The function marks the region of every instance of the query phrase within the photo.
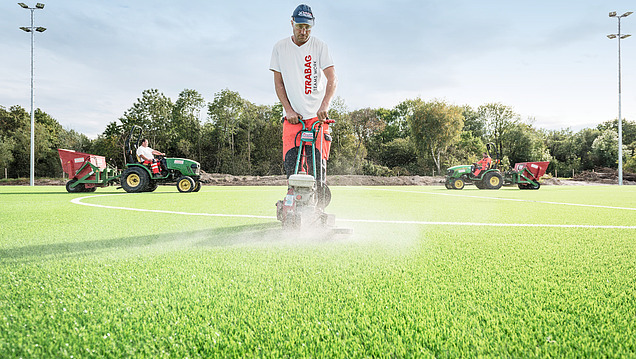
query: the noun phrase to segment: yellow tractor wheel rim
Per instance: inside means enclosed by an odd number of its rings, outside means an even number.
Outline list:
[[[134,173],[128,176],[126,180],[127,184],[131,187],[137,187],[140,183],[140,178],[138,174]]]
[[[184,179],[179,182],[179,188],[183,191],[188,191],[192,187],[190,182],[188,180]]]
[[[455,182],[455,188],[459,189],[459,188],[463,187],[463,183],[464,184],[462,180],[458,180],[456,181]]]
[[[495,176],[494,176],[492,177],[491,177],[490,181],[490,185],[493,186],[498,186],[500,182],[499,178]]]

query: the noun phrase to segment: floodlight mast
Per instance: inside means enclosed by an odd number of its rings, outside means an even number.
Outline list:
[[[35,7],[30,7],[23,3],[19,3],[17,4],[23,8],[31,11],[31,27],[20,27],[21,30],[31,33],[31,97],[30,104],[31,108],[30,115],[31,126],[30,141],[30,186],[34,186],[35,163],[34,144],[34,133],[35,129],[34,120],[34,32],[43,32],[47,29],[43,27],[34,27],[34,10],[39,9],[43,9],[45,5],[41,3],[37,3]]]
[[[617,16],[617,12],[613,11],[609,13],[609,17],[615,17],[618,21],[618,33],[607,35],[608,39],[618,39],[618,185],[623,186],[623,177],[622,144],[622,125],[621,102],[621,51],[620,40],[630,37],[630,34],[625,34],[621,35],[621,19],[634,13],[630,11],[626,12],[623,15]]]

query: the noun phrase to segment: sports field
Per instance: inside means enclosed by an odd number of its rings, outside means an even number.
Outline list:
[[[63,187],[0,186],[0,357],[173,357],[180,358],[211,357],[398,357],[636,357],[636,186],[545,186],[536,192],[509,188],[484,192],[470,186],[461,191],[449,191],[442,186],[402,187],[333,187],[333,201],[326,211],[336,215],[338,226],[354,228],[354,235],[329,237],[318,233],[284,233],[275,219],[275,202],[284,196],[286,187],[203,187],[200,193],[179,194],[174,187],[160,187],[155,193],[127,194],[114,188],[99,189],[94,193],[68,194]]]

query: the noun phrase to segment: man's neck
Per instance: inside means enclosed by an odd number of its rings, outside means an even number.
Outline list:
[[[307,43],[308,42],[310,38],[306,39],[308,40],[302,43],[300,43],[296,40],[295,36],[292,35],[292,41],[296,46],[300,47]]]

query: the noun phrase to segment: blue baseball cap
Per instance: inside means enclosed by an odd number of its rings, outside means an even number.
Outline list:
[[[310,6],[304,4],[300,4],[302,5],[297,6],[292,15],[293,21],[298,24],[307,24],[313,27],[314,23],[314,18],[313,13]]]

